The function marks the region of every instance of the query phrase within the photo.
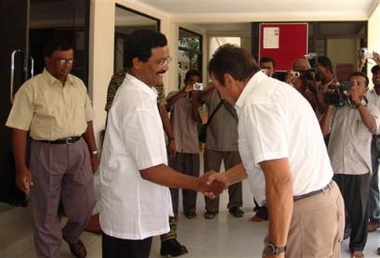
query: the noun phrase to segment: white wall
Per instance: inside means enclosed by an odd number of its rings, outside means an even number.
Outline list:
[[[161,32],[167,35],[170,54],[174,59],[170,64],[170,69],[164,79],[165,89],[167,92],[176,88],[178,81],[177,65],[178,61],[178,36],[179,22],[186,22],[191,23],[191,21],[181,21],[171,22],[170,17],[164,13],[158,10],[137,1],[119,0],[91,0],[90,15],[90,50],[89,84],[90,96],[92,97],[94,109],[96,113],[96,119],[94,122],[94,128],[99,148],[100,146],[100,132],[104,127],[106,115],[104,109],[108,84],[113,73],[114,33],[114,14],[115,2],[126,7],[146,14],[161,20]],[[373,12],[368,22],[368,49],[380,52],[380,37],[378,25],[380,24],[380,4],[378,3]],[[207,53],[208,37],[216,35],[206,35],[203,31],[194,31],[203,35],[203,51],[204,55],[203,62],[203,73],[206,74],[208,51]],[[287,21],[299,20],[299,17],[288,17]],[[250,45],[248,40],[243,40],[244,45]],[[220,18],[224,22],[228,22],[224,16]],[[277,17],[279,22],[282,17]],[[335,53],[328,53],[329,56]],[[193,30],[192,27],[187,29]],[[180,26],[185,28],[187,26]]]
[[[115,4],[114,0],[92,0],[90,7],[90,34],[89,65],[89,88],[90,96],[93,101],[93,106],[96,116],[94,122],[94,129],[98,147],[100,150],[100,131],[104,129],[106,114],[105,109],[107,87],[113,71],[114,41],[114,22]]]
[[[353,69],[353,71],[356,71],[358,65],[357,62],[356,54],[359,48],[359,43],[357,39],[349,39],[346,38],[342,39],[328,39],[327,42],[327,51],[326,55],[332,62],[333,70],[334,74],[338,74],[337,73],[336,67],[337,63],[335,60],[339,60],[338,64],[354,64]]]
[[[158,11],[136,2],[112,0],[91,0],[90,7],[90,34],[89,81],[89,93],[93,101],[93,105],[96,116],[94,123],[94,129],[98,147],[100,149],[100,133],[104,128],[106,116],[105,107],[108,84],[113,73],[114,51],[115,3],[123,5],[128,8],[141,12],[161,20],[161,32],[167,35],[170,54],[174,59],[170,64],[170,70],[175,70],[175,72],[168,72],[164,79],[166,91],[171,87],[175,87],[178,79],[176,70],[178,42],[178,26],[169,22],[169,18]]]

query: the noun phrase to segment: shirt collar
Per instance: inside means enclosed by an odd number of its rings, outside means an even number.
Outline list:
[[[158,94],[157,90],[153,87],[146,84],[134,76],[128,73],[127,72],[125,79],[126,81],[127,79],[130,83],[130,85],[136,85],[140,89],[145,92],[153,96],[153,94],[156,99],[158,95]]]
[[[264,73],[259,71],[255,73],[247,83],[244,88],[238,99],[235,104],[236,109],[237,108],[241,108],[243,106],[251,92],[255,87],[257,85],[263,80],[269,77]]]
[[[56,83],[56,82],[60,82],[58,83],[62,84],[61,81],[60,81],[48,72],[46,68],[45,67],[42,73],[46,80],[48,81],[49,85],[52,85]],[[69,84],[73,85],[73,79],[71,74],[68,74],[66,80],[66,84]]]

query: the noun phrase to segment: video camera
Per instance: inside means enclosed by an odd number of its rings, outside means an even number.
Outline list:
[[[346,91],[350,89],[353,85],[353,82],[349,81],[344,81],[344,82],[333,85],[327,86],[329,87],[328,92],[327,92],[323,94],[323,100],[325,104],[332,105],[339,107],[346,105],[346,104],[349,105],[350,103],[349,97],[347,96]]]

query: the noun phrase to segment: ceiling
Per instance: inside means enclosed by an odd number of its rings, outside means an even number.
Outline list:
[[[250,22],[291,21],[367,21],[376,6],[379,5],[380,0],[153,0],[128,0],[139,4],[170,16],[172,20],[184,25],[189,24],[194,25],[211,33],[221,31],[245,31],[250,29]]]
[[[149,9],[170,17],[172,21],[177,22],[181,27],[203,31],[209,35],[224,36],[244,35],[250,35],[251,22],[286,22],[293,21],[301,22],[356,21],[367,21],[374,9],[379,4],[380,0],[117,0],[118,3],[131,2],[143,9]],[[86,1],[82,0],[31,0],[31,27],[47,27],[50,20],[63,25],[84,23],[81,14]],[[337,34],[342,33],[346,35],[355,34],[362,28],[352,23],[333,25],[326,23],[325,33]],[[124,23],[123,19],[131,26],[138,15],[130,16],[116,14],[116,23]]]

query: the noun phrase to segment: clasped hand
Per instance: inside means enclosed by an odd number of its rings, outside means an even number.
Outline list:
[[[201,192],[206,196],[211,199],[213,199],[219,196],[223,191],[225,189],[229,186],[227,181],[224,176],[220,173],[216,173],[215,171],[210,171],[208,172],[207,172],[200,178],[201,182]]]

